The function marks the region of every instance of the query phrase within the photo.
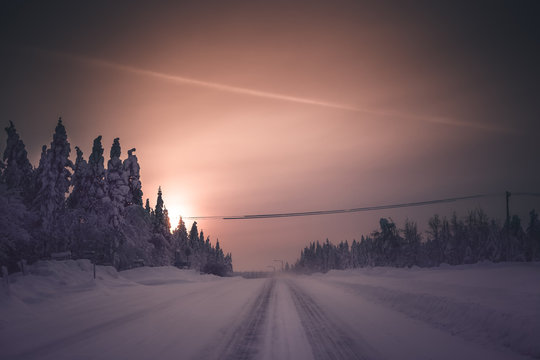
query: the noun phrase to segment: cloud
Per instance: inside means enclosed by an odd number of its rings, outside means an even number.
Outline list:
[[[456,127],[460,127],[484,131],[502,133],[517,133],[512,129],[481,123],[473,123],[449,118],[416,114],[387,110],[358,107],[332,102],[264,91],[255,89],[234,86],[176,75],[163,73],[155,71],[118,63],[102,59],[55,51],[32,48],[30,50],[43,55],[58,57],[75,61],[92,66],[108,68],[177,83],[244,95],[281,101],[293,102],[294,103],[328,108],[394,119],[417,121]]]

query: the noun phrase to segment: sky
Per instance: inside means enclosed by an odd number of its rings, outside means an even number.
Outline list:
[[[356,1],[97,1],[89,2],[53,1],[24,1],[2,2],[0,14],[0,123],[13,121],[27,148],[32,163],[37,166],[42,144],[50,144],[57,119],[61,115],[75,156],[74,146],[79,146],[87,159],[95,136],[102,135],[106,156],[114,138],[119,136],[124,158],[128,149],[137,148],[144,194],[153,206],[160,185],[174,226],[180,216],[238,215],[354,208],[489,193],[501,196],[431,206],[348,214],[260,220],[198,220],[199,228],[233,255],[235,270],[264,270],[280,259],[293,263],[310,240],[351,241],[376,229],[380,217],[391,217],[400,227],[406,219],[417,221],[421,229],[433,213],[466,215],[468,211],[481,206],[492,217],[505,219],[504,191],[540,193],[539,141],[540,127],[540,4],[535,1],[370,2]],[[540,209],[539,197],[511,197],[511,212],[525,218],[532,208]],[[6,133],[0,134],[0,152],[5,146]]]

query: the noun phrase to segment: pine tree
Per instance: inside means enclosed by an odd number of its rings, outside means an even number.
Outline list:
[[[174,242],[175,254],[175,263],[177,263],[177,266],[184,266],[186,261],[184,262],[182,259],[185,254],[188,247],[188,236],[186,226],[181,216],[179,222],[176,228],[173,232],[172,237]]]
[[[13,189],[8,189],[6,184],[0,182],[0,266],[6,266],[10,272],[17,270],[17,262],[22,259],[31,260],[35,260],[33,252],[33,241],[29,229],[35,220],[34,215],[28,211],[22,200],[20,192]]]
[[[411,267],[412,266],[418,264],[417,254],[421,245],[421,237],[418,232],[416,223],[408,220],[405,221],[405,227],[403,231],[404,239],[404,243],[402,251],[403,260],[403,266]]]
[[[32,187],[33,183],[33,168],[28,159],[24,143],[20,138],[14,126],[13,122],[10,121],[10,126],[5,129],[7,136],[7,141],[3,156],[4,164],[4,169],[1,174],[1,181],[5,183],[9,189],[18,189],[23,192],[23,196],[25,200],[29,200],[33,195]]]
[[[154,226],[156,231],[160,229],[164,226],[165,221],[164,206],[164,202],[163,200],[161,187],[159,187],[157,196],[156,205],[154,211]]]
[[[92,152],[88,161],[88,182],[87,209],[95,213],[102,213],[104,203],[110,201],[108,195],[108,190],[104,165],[104,159],[103,154],[104,150],[101,142],[102,136],[98,136],[93,142]]]
[[[171,226],[167,208],[164,205],[163,216],[163,224],[162,224],[166,233],[170,233]]]
[[[529,214],[529,223],[527,229],[527,238],[528,242],[527,251],[527,261],[536,261],[540,260],[540,222],[538,213],[533,209]]]
[[[203,230],[201,230],[199,236],[198,242],[199,246],[199,248],[204,249],[205,239]]]
[[[129,188],[129,192],[127,198],[127,205],[133,205],[131,204],[142,206],[142,194],[140,176],[140,168],[137,157],[133,153],[137,150],[134,148],[129,150],[128,151],[128,158],[123,162],[124,173],[127,178]]]
[[[77,146],[75,147],[77,155],[73,173],[72,178],[72,183],[73,188],[68,198],[68,206],[73,209],[76,208],[87,208],[88,206],[87,202],[88,196],[88,164],[83,157],[83,152]]]
[[[198,222],[194,221],[191,228],[189,233],[188,250],[191,255],[195,255],[195,257],[197,256],[199,252],[198,243],[199,236],[198,232],[197,223]],[[192,265],[197,266],[196,261],[198,259],[192,257]]]
[[[109,219],[110,223],[115,227],[119,228],[124,212],[124,208],[127,204],[127,200],[129,189],[120,158],[121,153],[121,149],[119,141],[119,138],[115,138],[110,153],[110,159],[108,162],[106,176],[108,188],[108,193],[111,203]]]
[[[521,225],[521,220],[517,215],[513,215],[510,220],[509,229],[509,244],[508,261],[525,261],[525,233]]]
[[[442,226],[440,216],[436,214],[428,220],[428,224],[429,228],[428,233],[428,240],[426,244],[428,256],[430,262],[430,266],[438,266],[442,261],[443,256],[444,252],[444,247],[442,243],[441,234],[441,230]]]
[[[185,223],[182,217],[180,217],[179,222],[175,230],[174,229],[174,234],[178,239],[181,245],[182,244],[187,244],[188,237],[187,230]]]
[[[34,201],[33,206],[39,214],[41,221],[41,226],[43,233],[43,251],[45,255],[52,250],[65,250],[66,244],[61,244],[58,234],[53,234],[53,230],[58,230],[55,224],[59,217],[65,209],[65,196],[69,189],[71,177],[71,172],[68,168],[73,168],[73,164],[69,159],[70,149],[70,145],[67,139],[67,134],[60,117],[51,143],[51,147],[47,150],[44,146],[37,173],[37,194]]]
[[[145,212],[149,215],[151,214],[151,210],[152,210],[150,206],[149,200],[147,197],[145,205]]]

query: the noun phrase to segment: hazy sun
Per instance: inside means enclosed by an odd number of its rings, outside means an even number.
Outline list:
[[[190,228],[192,221],[185,218],[194,215],[192,211],[190,206],[185,204],[168,204],[167,207],[171,225],[171,230],[174,230],[177,226],[181,216],[185,221],[188,232]]]

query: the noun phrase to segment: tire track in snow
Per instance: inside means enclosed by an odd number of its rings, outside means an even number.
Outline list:
[[[267,316],[269,306],[276,280],[272,278],[267,281],[259,294],[249,309],[244,319],[236,329],[231,333],[230,337],[226,340],[222,355],[219,356],[220,359],[237,360],[246,360],[255,358],[258,352],[258,345],[260,345],[261,335]]]
[[[320,360],[367,360],[373,357],[365,355],[368,350],[360,346],[327,315],[314,300],[289,280],[287,282],[292,298],[311,347],[315,359]]]

